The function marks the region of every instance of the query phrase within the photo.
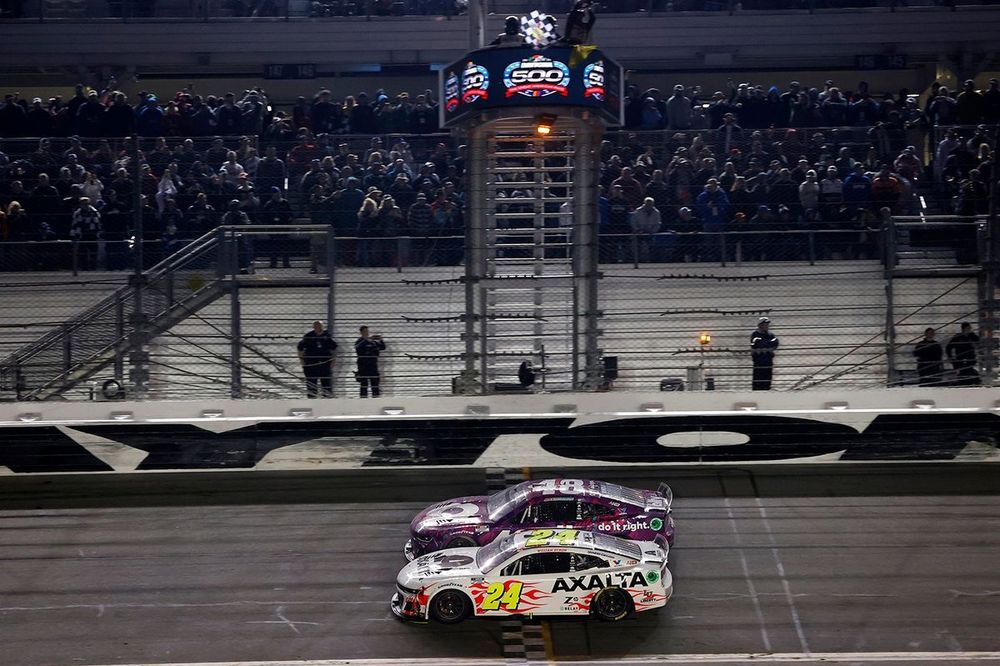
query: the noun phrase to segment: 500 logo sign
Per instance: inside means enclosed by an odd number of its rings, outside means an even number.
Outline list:
[[[568,97],[568,88],[570,80],[570,71],[566,64],[540,55],[534,55],[528,58],[511,63],[505,68],[503,80],[506,88],[506,97],[511,97],[517,94],[529,97],[543,97],[555,94]]]
[[[445,107],[448,112],[453,112],[459,107],[459,85],[458,78],[454,72],[449,72],[445,82],[444,90],[445,102]]]
[[[588,64],[584,70],[584,96],[593,98],[599,101],[603,101],[605,97],[605,68],[603,59]]]
[[[490,80],[488,71],[483,65],[479,65],[469,60],[463,73],[462,82],[462,103],[472,103],[481,99],[484,100],[488,99],[488,91]]]

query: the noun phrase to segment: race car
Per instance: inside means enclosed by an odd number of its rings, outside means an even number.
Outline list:
[[[589,615],[605,621],[621,620],[630,614],[664,606],[672,595],[672,576],[667,567],[668,548],[653,542],[628,540],[599,533],[577,530],[535,529],[506,535],[483,547],[458,548],[424,555],[407,564],[397,576],[397,591],[391,599],[391,610],[400,619],[422,621],[430,619],[447,624],[457,623],[470,616],[508,616]]]
[[[411,537],[404,546],[404,553],[409,561],[424,554],[444,549],[485,545],[506,534],[525,529],[542,528],[578,529],[599,532],[636,540],[655,541],[669,547],[674,542],[674,523],[671,514],[672,492],[666,484],[661,484],[657,491],[637,490],[602,481],[573,479],[547,479],[524,482],[488,496],[460,497],[433,505],[417,515],[410,525]]]

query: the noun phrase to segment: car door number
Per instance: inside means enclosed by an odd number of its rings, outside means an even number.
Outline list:
[[[496,582],[489,585],[481,605],[481,609],[485,611],[495,611],[500,609],[501,603],[505,610],[513,611],[517,609],[519,605],[523,583],[516,581],[507,581],[505,582]]]

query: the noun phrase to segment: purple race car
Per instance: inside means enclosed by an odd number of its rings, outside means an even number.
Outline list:
[[[602,481],[571,479],[547,479],[520,483],[489,496],[460,497],[436,504],[419,513],[411,523],[411,539],[405,544],[404,555],[410,560],[430,552],[449,548],[483,546],[502,536],[520,530],[534,528],[579,529],[604,533],[633,540],[653,541],[672,546],[674,539],[674,523],[671,514],[672,492],[666,484],[661,484],[657,491],[637,490]]]

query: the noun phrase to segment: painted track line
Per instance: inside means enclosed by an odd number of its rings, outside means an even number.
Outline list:
[[[770,653],[772,646],[757,591],[753,582],[740,534],[730,500],[727,496],[724,501],[731,530],[735,540],[737,551],[748,590],[754,609],[765,653]]]
[[[745,653],[723,654],[687,654],[628,656],[611,659],[571,659],[563,662],[575,666],[607,666],[627,664],[665,664],[800,663],[847,664],[872,663],[930,663],[937,662],[1000,663],[1000,651],[986,652],[964,652],[905,652],[805,653]],[[119,664],[106,666],[403,666],[407,664],[415,666],[495,666],[505,663],[502,658],[483,659],[459,658],[390,658],[384,659],[346,659],[324,660],[192,662]]]

